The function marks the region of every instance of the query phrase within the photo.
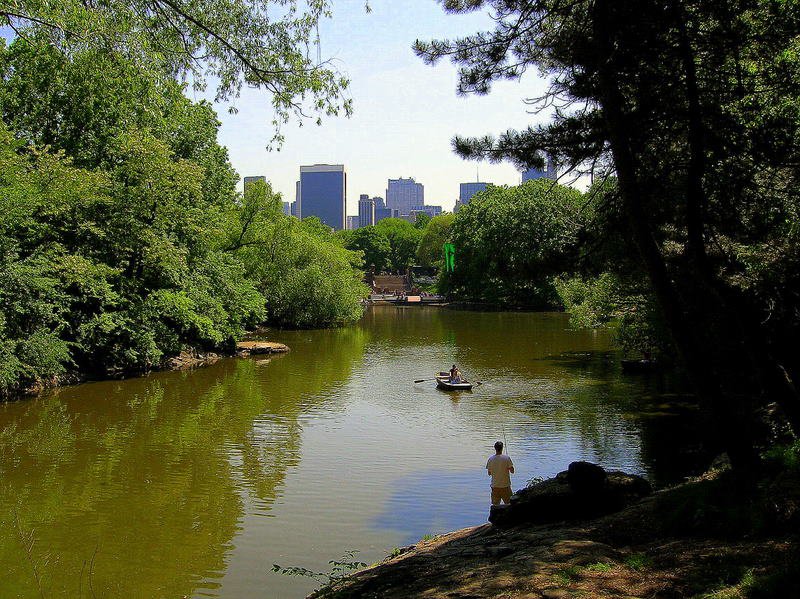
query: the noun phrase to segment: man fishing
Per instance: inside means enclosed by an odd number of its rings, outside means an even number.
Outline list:
[[[497,441],[494,445],[496,454],[490,457],[487,462],[486,466],[488,474],[491,478],[491,501],[492,505],[498,505],[502,499],[504,504],[510,504],[510,500],[512,492],[510,475],[514,472],[514,466],[510,457],[503,454],[503,442]]]

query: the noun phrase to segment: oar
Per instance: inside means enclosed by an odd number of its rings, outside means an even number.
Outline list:
[[[430,379],[423,379],[415,380],[414,383],[418,383],[422,382],[436,380],[432,378],[428,378]]]

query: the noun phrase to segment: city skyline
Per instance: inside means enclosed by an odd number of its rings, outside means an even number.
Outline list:
[[[424,212],[433,217],[448,211],[456,211],[461,206],[467,204],[474,194],[495,184],[491,182],[459,182],[459,195],[456,199],[453,209],[449,210],[442,206],[426,203],[424,199],[424,184],[416,181],[414,177],[402,178],[396,179],[387,179],[386,195],[391,196],[394,187],[394,204],[407,206],[407,210],[397,207],[390,207],[383,197],[361,193],[356,204],[356,211],[352,213],[347,210],[347,191],[344,192],[344,211],[342,215],[346,229],[357,228],[369,225],[373,225],[384,218],[413,216],[417,213]],[[348,177],[345,165],[336,164],[299,165],[300,179],[295,182],[295,201],[283,200],[283,213],[301,218],[321,215],[310,213],[319,211],[319,205],[303,211],[301,197],[303,173],[341,173],[344,181],[336,184],[347,187]],[[256,181],[270,181],[265,175],[247,175],[242,178],[246,189],[248,185]],[[525,177],[536,169],[529,169],[520,174],[521,182],[526,181]],[[352,216],[359,225],[353,228],[348,224]],[[541,177],[549,177],[551,168],[548,164],[548,171],[542,171]],[[338,196],[336,202],[343,201]],[[299,203],[300,209],[295,208]]]
[[[452,201],[438,199],[438,205],[444,211],[452,212],[455,208],[469,202],[463,199],[465,185],[474,186],[480,186],[479,190],[483,190],[489,185],[518,185],[529,179],[543,177],[557,179],[551,175],[551,166],[548,162],[547,170],[531,169],[524,171],[514,171],[515,180],[499,184],[492,181],[454,181],[446,183],[455,190]],[[281,192],[275,185],[268,175],[256,175],[239,173],[240,177],[240,187],[255,180],[268,182],[272,187],[273,191],[280,193],[283,202],[294,206],[300,194],[300,181],[295,181],[291,196]],[[346,198],[352,195],[351,188],[354,189],[359,198],[365,195],[373,199],[379,198],[383,200],[383,196],[373,196],[368,193],[360,192],[358,183],[351,182],[351,178],[348,174],[345,183],[347,190],[345,194],[346,204],[345,212],[347,216],[359,214],[359,200],[351,201]],[[425,200],[424,183],[417,181],[415,176],[394,178],[386,178],[388,186],[383,189],[388,199],[391,184],[400,181],[408,181],[421,186],[423,190],[420,195],[422,201],[418,203],[416,196],[406,202],[410,211],[422,205],[427,206],[431,204]],[[399,213],[404,215],[402,209],[395,208]],[[534,176],[525,176],[534,172],[538,174]],[[317,163],[324,166],[330,163]],[[469,194],[470,198],[475,192]],[[391,208],[387,202],[386,207]],[[304,164],[298,167],[303,168]],[[286,199],[290,197],[294,199]]]
[[[498,81],[488,96],[457,96],[455,68],[446,61],[432,68],[414,55],[411,47],[415,39],[442,39],[492,26],[486,14],[445,15],[437,2],[411,0],[402,4],[374,2],[368,15],[362,2],[340,3],[333,7],[333,18],[320,22],[321,58],[331,57],[334,65],[352,81],[348,92],[354,103],[353,118],[323,117],[321,127],[307,120],[301,128],[293,119],[280,127],[286,141],[280,151],[265,151],[273,134],[272,115],[267,94],[244,87],[241,97],[233,102],[237,114],[229,114],[227,104],[215,104],[221,124],[219,139],[228,148],[232,164],[240,176],[263,174],[286,201],[294,200],[297,166],[302,164],[331,163],[348,165],[347,215],[356,215],[359,195],[384,196],[387,178],[413,177],[425,185],[425,201],[451,211],[459,194],[459,183],[478,180],[511,185],[520,183],[520,173],[510,163],[492,164],[465,161],[453,153],[450,142],[454,135],[500,134],[510,127],[520,129],[548,121],[549,114],[530,114],[522,99],[542,95],[545,86],[534,72],[524,76],[520,81]],[[214,100],[200,93],[187,92],[190,98]]]

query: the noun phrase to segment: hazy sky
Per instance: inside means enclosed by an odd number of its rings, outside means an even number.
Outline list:
[[[347,185],[348,214],[356,214],[359,194],[384,196],[388,178],[413,177],[425,186],[425,204],[440,204],[451,210],[461,182],[475,181],[478,163],[461,160],[450,149],[453,134],[478,135],[501,132],[511,127],[520,129],[541,118],[527,113],[522,98],[540,94],[543,86],[536,73],[530,73],[520,82],[500,82],[488,96],[457,97],[455,69],[449,62],[430,68],[412,53],[411,46],[415,39],[447,38],[474,32],[491,25],[486,14],[446,15],[434,0],[370,0],[371,14],[364,11],[364,0],[333,0],[333,17],[320,27],[323,57],[334,57],[337,68],[351,78],[350,94],[354,101],[354,116],[324,119],[321,128],[310,122],[299,128],[293,121],[283,128],[287,140],[281,150],[269,152],[265,149],[272,135],[269,99],[262,93],[247,89],[235,103],[239,114],[229,115],[225,106],[217,107],[222,124],[220,142],[229,148],[232,163],[241,176],[264,175],[287,201],[293,201],[300,165],[319,163],[344,164],[348,174]],[[520,175],[510,164],[492,165],[480,163],[480,180],[500,184],[518,184]]]

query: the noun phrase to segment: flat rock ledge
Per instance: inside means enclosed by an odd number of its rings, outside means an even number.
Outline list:
[[[289,347],[281,343],[269,341],[242,341],[237,343],[237,355],[244,357],[252,355],[257,355],[279,353],[284,353],[289,351]]]

